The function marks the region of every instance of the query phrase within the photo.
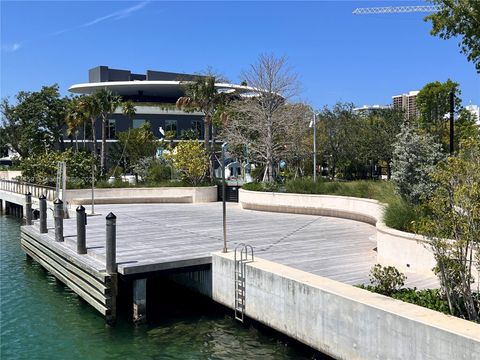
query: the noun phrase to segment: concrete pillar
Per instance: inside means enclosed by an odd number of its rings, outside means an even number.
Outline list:
[[[87,253],[86,244],[86,219],[85,208],[81,205],[77,207],[76,212],[77,235],[77,253],[80,254],[85,254]]]
[[[54,214],[55,236],[55,240],[59,242],[63,242],[64,241],[63,232],[63,220],[64,216],[63,207],[63,201],[57,198],[54,202]]]
[[[147,279],[135,279],[133,282],[133,322],[137,324],[146,322],[146,283]]]
[[[40,221],[40,233],[46,233],[48,232],[47,227],[47,206],[46,199],[45,195],[42,194],[39,199],[39,209],[40,215],[39,213]]]
[[[25,213],[26,225],[32,225],[32,195],[29,191],[26,195],[25,193]]]
[[[106,270],[108,274],[115,274],[117,270],[116,257],[116,216],[110,212],[106,217]]]

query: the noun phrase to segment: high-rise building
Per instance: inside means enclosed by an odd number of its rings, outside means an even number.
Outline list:
[[[419,112],[416,105],[416,98],[419,92],[420,91],[410,91],[409,93],[393,96],[392,97],[392,101],[394,109],[400,109],[404,111],[406,115],[407,119],[419,117]]]

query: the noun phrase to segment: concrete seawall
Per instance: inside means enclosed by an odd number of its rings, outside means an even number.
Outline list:
[[[247,264],[245,314],[249,317],[338,359],[433,359],[439,360],[466,359],[480,359],[480,325],[386,297],[298,270],[257,258],[255,262]],[[234,308],[234,265],[233,254],[213,253],[212,258],[212,296],[214,300],[230,308]]]

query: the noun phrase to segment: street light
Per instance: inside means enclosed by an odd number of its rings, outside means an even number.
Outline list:
[[[223,253],[227,253],[227,246],[226,225],[226,189],[225,168],[225,152],[227,151],[227,147],[228,143],[226,142],[224,143],[223,143],[221,147],[222,153],[222,162],[221,166],[222,170],[222,192],[223,214],[223,239],[224,243],[223,248]]]
[[[316,114],[314,111],[313,115],[313,119],[310,123],[309,127],[311,128],[313,125],[313,179],[315,183],[316,181],[316,162],[317,158],[316,149]]]

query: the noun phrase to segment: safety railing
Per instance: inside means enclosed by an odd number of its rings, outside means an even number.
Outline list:
[[[47,201],[54,201],[56,197],[56,188],[52,187],[29,183],[20,181],[12,180],[8,180],[0,179],[0,190],[24,195],[25,194],[30,192],[32,195],[32,197],[39,198],[42,194],[46,197]]]

